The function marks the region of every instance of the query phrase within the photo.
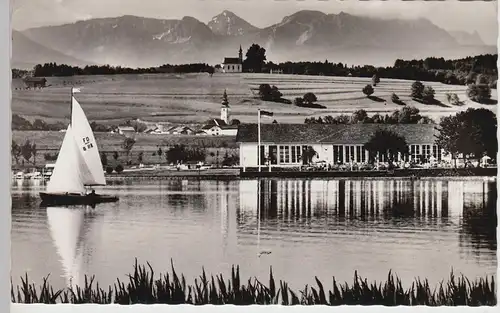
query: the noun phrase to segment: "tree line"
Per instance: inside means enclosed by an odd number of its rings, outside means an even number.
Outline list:
[[[475,159],[479,161],[486,156],[492,159],[496,159],[498,149],[497,136],[497,122],[496,115],[491,111],[483,108],[477,109],[469,109],[451,116],[443,117],[440,122],[436,127],[440,132],[436,137],[435,144],[451,155],[456,167],[456,161],[459,156],[463,158],[465,167],[469,159]],[[373,162],[376,154],[380,154],[385,155],[389,163],[393,162],[399,153],[407,156],[410,152],[405,138],[393,131],[385,130],[377,130],[364,146],[370,153],[370,161]]]
[[[369,65],[357,66],[331,62],[327,60],[323,62],[285,62],[276,64],[271,61],[262,66],[262,72],[281,71],[285,74],[316,75],[323,76],[336,76],[371,77],[376,74],[381,78],[412,80],[439,82],[452,85],[465,85],[474,82],[480,74],[484,76],[484,79],[490,87],[496,89],[498,74],[496,65],[497,59],[497,55],[486,54],[467,58],[452,60],[446,60],[443,58],[427,58],[423,60],[404,60],[398,59],[393,66],[383,67],[377,67]]]
[[[147,74],[170,73],[192,73],[205,72],[210,74],[214,74],[214,67],[204,63],[181,64],[177,65],[165,64],[158,67],[140,68],[133,68],[117,66],[103,65],[89,65],[82,68],[77,66],[72,66],[64,64],[59,64],[51,62],[53,63],[38,64],[33,69],[33,77],[61,77],[81,75],[108,75],[131,74]],[[12,72],[13,78],[18,78],[26,75],[26,71],[14,69]]]
[[[17,114],[12,114],[11,127],[12,130],[33,131],[59,131],[67,128],[67,124],[62,122],[48,123],[41,119],[36,119],[32,122],[21,116]],[[91,121],[90,124],[92,131],[97,132],[109,132],[115,130],[120,126],[129,126],[134,128],[135,132],[142,132],[147,129],[147,125],[142,122],[134,120],[128,120],[118,125],[107,125],[98,123],[94,121]]]
[[[331,62],[327,60],[316,62],[307,61],[295,62],[290,61],[278,63],[267,61],[266,49],[257,44],[252,44],[247,50],[242,66],[244,72],[267,73],[271,71],[278,71],[288,74],[335,76],[371,77],[375,74],[383,78],[441,82],[446,84],[463,85],[474,82],[480,74],[484,76],[484,80],[490,87],[495,89],[498,77],[497,62],[498,54],[487,54],[451,60],[447,60],[443,58],[430,57],[418,60],[410,60],[396,59],[393,66],[377,67],[370,65],[353,65]],[[33,70],[33,76],[38,77],[88,75],[142,74],[151,73],[190,73],[205,72],[211,75],[220,65],[213,66],[203,63],[184,64],[176,65],[165,64],[158,67],[138,68],[104,65],[92,65],[82,68],[64,64],[47,63],[36,65]],[[13,69],[12,74],[14,78],[26,74],[21,70]]]
[[[329,116],[305,118],[304,124],[355,124],[359,123],[390,124],[435,124],[435,121],[428,117],[421,115],[419,109],[411,106],[406,106],[399,110],[395,110],[391,115],[387,114],[384,115],[377,113],[371,116],[367,112],[366,110],[361,109],[354,112],[351,115],[343,114],[336,116],[327,115]]]

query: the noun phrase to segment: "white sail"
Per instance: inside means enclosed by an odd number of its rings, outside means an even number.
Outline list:
[[[72,96],[72,110],[71,125],[73,129],[73,135],[78,148],[78,150],[82,158],[81,162],[87,166],[82,166],[82,181],[84,185],[105,185],[106,183],[99,153],[95,138],[92,129],[84,112],[77,100]]]
[[[79,242],[81,239],[83,233],[82,229],[84,221],[84,211],[79,209],[72,208],[72,209],[60,207],[47,207],[47,214],[48,224],[53,241],[61,260],[68,285],[81,285],[80,279],[81,271],[81,251],[78,251]]]
[[[85,187],[83,183],[81,169],[81,162],[78,153],[78,148],[75,143],[73,134],[72,127],[68,126],[67,130],[56,161],[53,172],[47,185],[47,192],[52,193],[76,193],[85,194]]]

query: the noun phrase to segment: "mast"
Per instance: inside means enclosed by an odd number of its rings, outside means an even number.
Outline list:
[[[260,119],[261,113],[259,108],[258,111],[258,159],[257,157],[258,163],[258,170],[260,173],[261,169],[261,161],[262,163],[261,156],[261,134],[260,123]]]
[[[72,125],[72,112],[73,104],[72,106],[73,94],[73,87],[71,87],[71,91],[70,106],[70,121],[69,125],[72,126],[71,123]]]

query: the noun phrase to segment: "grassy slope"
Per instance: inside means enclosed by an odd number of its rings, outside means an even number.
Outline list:
[[[77,96],[90,120],[113,123],[123,119],[139,118],[176,123],[199,123],[219,115],[220,101],[223,91],[227,88],[231,109],[231,117],[239,119],[244,122],[255,122],[257,107],[274,111],[278,121],[302,123],[305,117],[332,114],[350,113],[361,108],[371,112],[389,113],[401,107],[390,102],[390,94],[395,91],[406,104],[416,106],[425,114],[435,118],[472,107],[487,107],[496,111],[496,105],[484,106],[465,99],[466,86],[451,86],[438,83],[423,83],[434,87],[437,97],[444,105],[424,105],[409,99],[411,81],[383,79],[375,89],[374,95],[387,101],[387,104],[367,99],[360,90],[371,81],[367,78],[330,77],[312,76],[256,74],[216,74],[211,78],[205,73],[197,74],[175,75],[171,74],[157,75],[82,76],[78,77],[49,78],[49,82],[52,86],[43,90],[12,90],[12,112],[31,118],[42,117],[47,120],[66,120],[69,116],[69,82],[83,87],[82,93]],[[299,108],[289,105],[263,102],[252,97],[260,83],[274,84],[283,92],[285,98],[292,99],[310,91],[317,95],[321,104],[326,105],[327,109],[315,109]],[[461,100],[465,100],[466,105],[459,108],[448,105],[445,96],[446,91],[457,93]],[[14,81],[14,88],[21,85],[19,81]],[[495,90],[493,98],[497,98]]]

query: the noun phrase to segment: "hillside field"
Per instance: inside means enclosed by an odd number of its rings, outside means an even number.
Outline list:
[[[212,77],[205,73],[198,74],[162,74],[52,77],[48,78],[49,87],[41,90],[15,90],[23,85],[20,80],[14,80],[12,88],[12,113],[19,114],[29,119],[42,118],[48,122],[68,120],[70,112],[69,107],[70,85],[81,87],[82,93],[76,94],[77,98],[91,121],[113,124],[129,119],[141,118],[145,120],[175,123],[197,124],[219,115],[221,97],[226,88],[231,109],[231,117],[244,122],[256,122],[257,108],[273,111],[278,122],[302,123],[306,117],[329,115],[349,114],[358,109],[364,109],[371,113],[390,113],[402,107],[390,101],[391,92],[395,92],[405,104],[417,107],[423,114],[435,119],[471,107],[486,107],[496,112],[496,105],[482,105],[467,99],[465,94],[466,86],[455,86],[438,83],[422,82],[433,87],[436,92],[436,98],[442,104],[434,105],[426,105],[409,99],[410,88],[413,81],[389,79],[382,79],[376,87],[373,95],[385,101],[377,101],[367,98],[361,91],[364,86],[371,83],[371,78],[311,76],[270,74],[227,74],[217,73]],[[286,98],[292,100],[310,91],[318,96],[318,103],[324,105],[326,109],[301,108],[288,104],[265,102],[255,98],[260,83],[276,85]],[[447,103],[445,94],[449,92],[456,93],[466,105],[459,107],[454,107]],[[497,100],[496,90],[492,90],[492,99]]]

